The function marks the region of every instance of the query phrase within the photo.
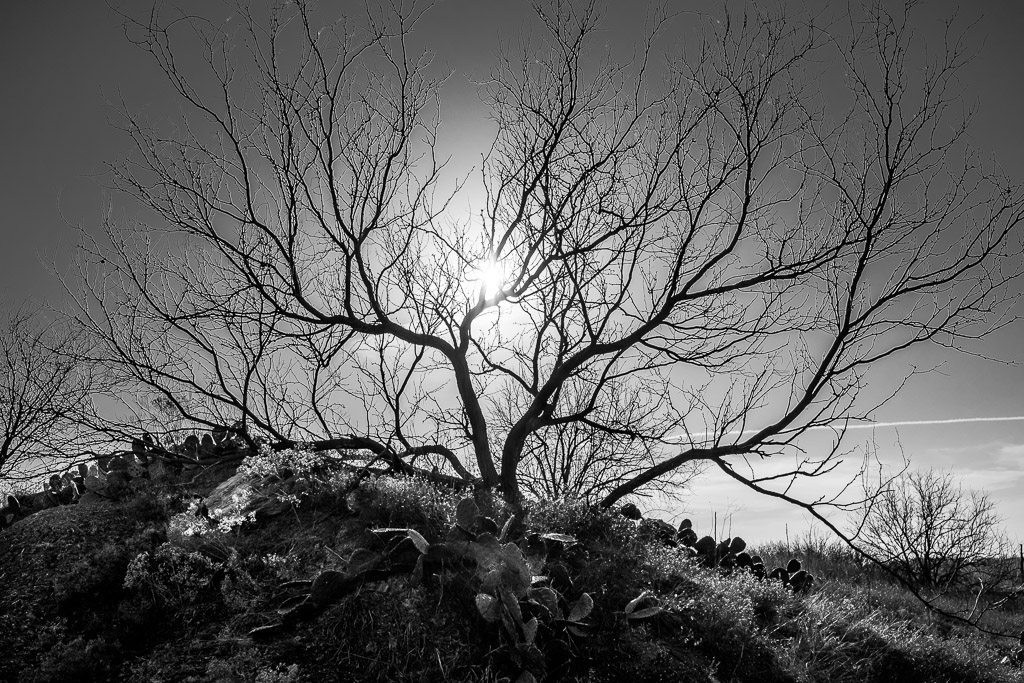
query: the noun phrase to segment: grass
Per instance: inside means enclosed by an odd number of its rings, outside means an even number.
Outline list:
[[[281,606],[324,570],[344,571],[357,548],[376,548],[371,528],[414,527],[430,542],[438,545],[452,534],[461,495],[416,479],[380,477],[353,487],[350,475],[318,476],[313,484],[306,480],[291,509],[225,530],[211,528],[193,535],[182,530],[198,523],[185,502],[197,492],[185,489],[142,495],[124,506],[132,522],[115,540],[98,540],[76,557],[72,547],[53,592],[22,609],[54,615],[36,627],[48,653],[38,665],[25,661],[14,667],[21,681],[101,680],[218,682],[247,681],[512,681],[523,672],[523,661],[541,661],[533,670],[559,681],[855,682],[995,682],[1024,680],[1020,668],[1000,663],[1014,643],[939,622],[907,592],[858,565],[842,546],[814,537],[753,548],[771,566],[797,556],[819,579],[810,594],[795,595],[778,581],[700,567],[685,552],[637,534],[635,522],[572,500],[533,502],[521,545],[532,548],[529,533],[571,535],[577,543],[547,545],[542,565],[561,595],[567,607],[590,595],[594,607],[575,631],[539,612],[537,604],[523,596],[524,623],[535,612],[539,617],[534,653],[499,622],[483,620],[472,597],[484,589],[474,563],[450,558],[439,562],[432,580],[416,580],[412,569],[371,577],[318,614],[270,638],[250,638],[252,629],[280,621]],[[1023,624],[1019,608],[993,612],[991,624],[1016,633]],[[651,612],[637,619],[628,606],[638,597]],[[7,552],[33,553],[31,542]],[[498,526],[509,514],[496,504]]]
[[[935,632],[955,636],[977,635],[978,630],[930,609],[883,569],[860,558],[847,545],[810,530],[806,535],[789,542],[778,541],[763,544],[753,550],[764,558],[767,564],[779,563],[784,564],[791,557],[798,557],[808,570],[828,580],[828,590],[843,594],[850,593],[870,606],[896,619],[908,619],[928,626]],[[984,585],[980,599],[975,585],[945,590],[922,590],[921,594],[943,613],[961,616],[977,624],[981,630],[1018,636],[1024,626],[1024,600],[1017,598],[1002,599],[1014,592],[1016,586],[1005,583],[995,586]],[[995,639],[993,643],[1003,643],[1006,639]]]

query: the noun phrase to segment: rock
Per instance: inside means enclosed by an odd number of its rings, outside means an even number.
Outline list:
[[[239,472],[217,486],[203,501],[212,516],[217,516],[217,512],[234,504],[236,497],[250,498],[254,490],[254,479],[246,473]]]
[[[292,508],[292,503],[286,500],[283,500],[271,495],[256,497],[247,504],[244,511],[247,513],[252,512],[261,518],[272,517],[284,513]]]

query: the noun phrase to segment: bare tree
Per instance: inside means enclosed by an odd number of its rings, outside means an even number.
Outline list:
[[[25,305],[5,311],[0,323],[0,480],[11,482],[28,479],[37,476],[63,458],[75,458],[83,444],[82,416],[87,413],[92,384],[75,352],[80,346],[81,339],[74,332],[46,320],[41,310]]]
[[[1013,575],[1012,550],[1002,530],[1002,522],[989,495],[972,490],[965,491],[955,480],[952,472],[931,469],[926,471],[911,471],[879,490],[870,493],[871,504],[867,506],[860,521],[859,546],[883,562],[901,577],[918,588],[943,591],[974,586],[980,582],[990,589]]]
[[[791,483],[835,470],[845,424],[866,419],[883,401],[864,402],[866,375],[878,362],[928,343],[954,348],[1001,325],[1009,286],[1020,276],[1022,190],[968,148],[960,75],[968,57],[953,27],[927,61],[905,14],[892,15],[879,4],[829,23],[758,8],[711,17],[653,15],[628,61],[603,50],[598,5],[555,1],[536,4],[536,35],[502,51],[480,94],[496,130],[477,177],[449,170],[439,142],[444,74],[412,47],[423,8],[402,3],[370,7],[363,19],[322,25],[302,0],[257,19],[242,10],[234,34],[198,17],[150,17],[127,24],[130,37],[153,57],[182,103],[183,118],[171,127],[124,117],[137,154],[112,168],[115,184],[137,200],[142,212],[133,220],[110,221],[82,264],[85,286],[78,317],[129,379],[165,395],[201,424],[238,416],[277,439],[363,445],[400,467],[416,457],[519,500],[529,471],[589,470],[586,449],[598,439],[631,445],[641,457],[606,480],[602,500],[606,506],[700,463],[712,463],[747,486],[817,511],[834,499],[796,497]],[[837,430],[834,450],[814,456],[802,449],[802,435],[827,425]],[[202,44],[207,70],[193,73],[180,58],[182,33]],[[455,213],[459,193],[476,189],[484,196],[476,217]],[[695,39],[675,43],[667,27],[692,26]]]

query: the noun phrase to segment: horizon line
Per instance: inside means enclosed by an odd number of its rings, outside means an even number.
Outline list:
[[[887,422],[869,422],[865,423],[859,422],[848,424],[844,427],[828,425],[816,425],[807,427],[805,431],[817,430],[864,429],[882,427],[889,427],[969,423],[1019,421],[1024,421],[1024,416],[998,416],[992,417],[955,418],[926,420],[911,420]],[[698,438],[716,434],[716,432],[705,431],[691,434],[687,432],[666,438],[678,440],[693,436]],[[727,432],[721,436],[725,436],[750,434],[757,433],[761,429],[746,429]]]

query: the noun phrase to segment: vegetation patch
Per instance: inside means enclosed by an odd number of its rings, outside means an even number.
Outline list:
[[[12,635],[0,672],[11,681],[109,680],[146,681],[333,681],[341,670],[353,681],[659,681],[1021,681],[1009,647],[962,628],[940,626],[912,601],[899,588],[876,579],[850,580],[852,559],[814,546],[761,549],[771,566],[782,556],[799,555],[822,578],[806,589],[736,561],[737,539],[712,544],[712,555],[701,552],[688,521],[668,536],[661,524],[571,500],[535,501],[525,516],[511,515],[499,504],[488,511],[472,497],[410,477],[377,477],[355,482],[349,475],[321,473],[306,478],[309,492],[282,510],[270,507],[225,529],[199,512],[217,487],[205,486],[206,499],[181,484],[172,496],[143,490],[123,502],[95,507],[72,506],[48,509],[3,531],[3,620]],[[252,490],[252,502],[281,495],[271,484]],[[54,543],[76,533],[75,553]]]

